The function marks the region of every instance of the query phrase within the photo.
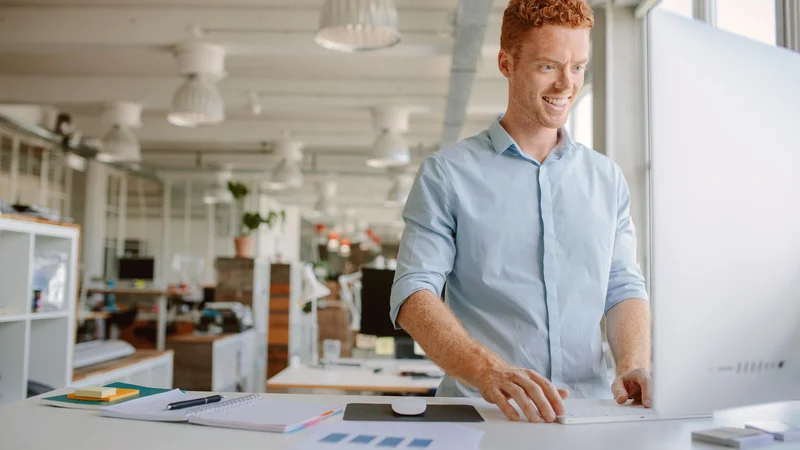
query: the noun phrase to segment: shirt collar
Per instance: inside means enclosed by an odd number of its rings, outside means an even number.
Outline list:
[[[512,149],[521,154],[522,153],[519,147],[512,137],[507,132],[500,123],[501,116],[492,123],[488,131],[493,148],[497,154],[502,154],[507,150]],[[558,130],[558,138],[556,146],[547,159],[559,159],[573,146],[573,142],[566,128],[563,127]]]

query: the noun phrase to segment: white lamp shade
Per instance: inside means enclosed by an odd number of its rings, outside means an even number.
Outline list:
[[[102,162],[139,162],[141,159],[141,152],[140,145],[136,136],[133,131],[126,127],[118,125],[114,125],[107,131],[102,140],[102,150],[97,155],[97,159]]]
[[[410,154],[409,147],[402,135],[392,132],[388,130],[384,130],[381,134],[373,147],[370,155],[367,161],[367,166],[375,168],[384,168],[405,165],[410,162]]]
[[[391,188],[387,196],[386,202],[385,202],[387,206],[391,206],[404,205],[408,199],[409,191],[402,183],[396,181]]]
[[[220,123],[225,120],[225,107],[223,98],[217,87],[206,77],[192,75],[186,81],[177,91],[173,98],[171,111],[167,118],[169,122],[175,125],[185,127],[194,127],[212,125]]]
[[[288,160],[294,162],[300,162],[303,158],[302,150],[303,146],[302,142],[286,137],[282,137],[276,144],[275,154],[282,159]]]
[[[400,35],[397,25],[397,10],[392,0],[327,0],[322,9],[319,30],[314,40],[324,48],[345,52],[367,51],[390,47],[400,42]]]
[[[234,200],[233,196],[226,186],[213,186],[204,193],[203,200],[205,204],[228,204],[233,202]]]
[[[268,184],[269,189],[280,190],[290,188],[297,188],[302,187],[303,181],[302,171],[296,163],[284,159],[279,162],[272,174],[272,176]]]
[[[305,300],[314,300],[326,297],[331,294],[330,289],[319,281],[314,273],[313,268],[310,264],[306,264],[303,273],[304,283],[303,292]]]
[[[334,203],[331,198],[321,196],[316,203],[314,207],[314,211],[321,215],[329,218],[335,216],[338,211],[338,209]]]

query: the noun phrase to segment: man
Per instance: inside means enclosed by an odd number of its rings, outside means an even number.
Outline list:
[[[571,391],[578,397],[601,398],[612,394],[620,404],[634,397],[650,407],[650,314],[642,274],[636,260],[636,236],[629,212],[630,193],[619,167],[608,158],[571,140],[563,126],[582,86],[589,53],[589,36],[594,20],[590,7],[583,0],[511,0],[503,19],[499,68],[509,83],[508,109],[503,117],[483,133],[430,156],[422,163],[404,211],[405,224],[391,299],[391,317],[396,326],[404,328],[447,374],[437,393],[442,396],[480,396],[499,407],[511,421],[521,417],[508,400],[513,399],[530,422],[551,421],[566,412],[562,401]],[[609,389],[600,326],[604,314],[618,376]],[[439,299],[447,280],[446,304]]]

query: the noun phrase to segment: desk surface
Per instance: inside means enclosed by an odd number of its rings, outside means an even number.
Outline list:
[[[180,443],[179,447],[196,450],[216,450],[223,441],[238,450],[285,449],[292,442],[303,437],[306,430],[289,435],[208,427],[198,425],[139,421],[99,417],[95,411],[65,409],[40,405],[37,397],[0,407],[0,433],[4,448],[19,450],[32,450],[60,448],[66,443],[78,444],[84,450],[131,450],[173,448],[175,443]],[[480,445],[480,450],[528,450],[534,447],[553,450],[570,449],[701,450],[719,450],[725,448],[692,442],[690,431],[721,426],[740,426],[746,420],[769,420],[800,421],[800,402],[721,412],[713,419],[676,420],[586,425],[536,424],[507,421],[497,408],[478,399],[429,398],[429,403],[473,403],[487,421],[480,424],[465,424],[486,431]],[[387,403],[392,399],[385,397],[267,394],[302,401],[333,403],[361,402]],[[788,443],[777,443],[769,448],[777,450],[800,450],[800,442]],[[567,407],[573,402],[596,403],[596,400],[568,400]],[[341,414],[324,421],[328,423],[342,420]]]
[[[156,297],[170,295],[169,291],[161,289],[145,288],[140,289],[129,287],[118,287],[114,288],[98,287],[87,288],[87,295],[96,294],[111,294],[135,296],[151,296]]]
[[[73,369],[73,381],[76,382],[91,376],[94,376],[105,373],[142,362],[148,360],[157,358],[165,354],[174,352],[171,350],[163,351],[140,349],[134,353],[125,357],[111,360],[88,366]]]
[[[427,393],[439,386],[442,378],[416,378],[397,375],[401,371],[434,373],[439,371],[432,362],[420,360],[366,360],[342,359],[342,363],[359,363],[362,367],[351,367],[335,365],[327,367],[309,367],[305,366],[291,367],[285,369],[267,381],[267,389],[332,389],[346,391],[367,391],[387,393]],[[383,369],[378,374],[373,371],[377,368]]]

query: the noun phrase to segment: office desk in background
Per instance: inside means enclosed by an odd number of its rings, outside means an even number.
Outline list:
[[[295,391],[300,390],[331,390],[349,392],[365,392],[401,394],[433,394],[440,384],[443,372],[429,360],[367,359],[340,359],[337,364],[324,367],[310,367],[306,366],[288,367],[267,381],[267,392],[279,390]],[[401,376],[399,372],[416,372],[434,375],[434,377],[419,377]]]
[[[0,406],[0,434],[3,449],[34,450],[60,448],[69,443],[84,450],[126,450],[182,448],[196,450],[215,450],[225,443],[237,450],[280,450],[303,438],[314,427],[295,433],[283,434],[237,430],[186,424],[150,422],[99,417],[95,411],[66,409],[39,405],[39,397]],[[474,404],[487,422],[464,425],[486,431],[478,447],[482,450],[529,450],[533,448],[553,450],[716,450],[727,448],[692,442],[691,431],[723,426],[741,426],[745,421],[764,420],[800,421],[800,402],[729,411],[715,418],[586,425],[535,424],[523,422],[509,422],[496,407],[479,399],[429,398],[430,404]],[[387,403],[392,399],[387,397],[312,395],[281,395],[282,400],[345,404],[356,400],[360,403]],[[774,443],[766,448],[777,450],[800,450],[800,442]],[[583,406],[597,404],[597,400],[567,400],[572,404]],[[341,414],[321,422],[328,425],[342,420]],[[61,390],[46,395],[65,393],[69,390]],[[363,423],[364,429],[369,430],[370,423]],[[234,393],[229,395],[234,397],[244,394]]]
[[[151,289],[119,288],[87,288],[87,295],[100,294],[106,295],[109,294],[125,296],[130,296],[154,298],[156,303],[157,311],[157,320],[156,349],[159,351],[165,351],[167,318],[167,298],[171,293],[165,290]]]

